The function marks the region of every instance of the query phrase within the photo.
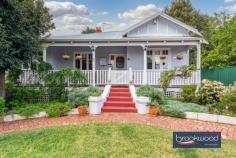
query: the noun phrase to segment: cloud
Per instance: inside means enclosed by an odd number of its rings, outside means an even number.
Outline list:
[[[75,24],[88,25],[92,23],[93,22],[90,18],[86,17],[75,16],[71,15],[66,15],[62,17],[64,18],[63,19],[64,23],[68,25]]]
[[[50,1],[46,1],[44,5],[50,9],[50,13],[55,17],[62,16],[65,14],[76,14],[82,16],[88,16],[90,14],[89,10],[85,5],[77,4],[70,2],[64,2]]]
[[[55,23],[56,27],[56,29],[51,32],[53,36],[54,35],[69,35],[80,34],[81,30],[82,30],[88,26],[91,26],[93,22],[93,20],[91,18],[91,12],[88,7],[82,4],[78,4],[71,2],[65,2],[49,1],[45,1],[45,6],[49,8],[49,12],[53,15],[53,22]]]
[[[101,22],[96,25],[101,27],[102,27],[102,28],[104,32],[109,31],[119,31],[125,29],[128,25],[125,23],[116,23],[107,21],[105,22]]]
[[[235,12],[236,14],[236,4],[233,5],[224,7],[220,7],[219,11],[220,10],[226,10],[231,12]]]
[[[236,2],[236,0],[223,0],[227,3],[228,2]]]
[[[134,9],[132,9],[128,11],[122,13],[118,13],[118,17],[121,19],[142,19],[146,17],[150,16],[154,14],[158,11],[162,10],[162,8],[158,8],[155,4],[148,4],[146,5],[140,5],[138,6]]]
[[[109,13],[105,11],[102,12],[98,12],[97,15],[107,15]]]

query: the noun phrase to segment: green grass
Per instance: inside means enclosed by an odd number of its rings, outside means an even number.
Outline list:
[[[232,158],[236,157],[236,141],[223,140],[221,149],[172,149],[172,131],[150,126],[130,124],[88,124],[90,125],[72,126],[66,126],[49,128],[17,133],[13,133],[0,136],[0,157],[3,158],[25,157],[44,158],[64,158],[68,157],[73,158],[73,157],[80,158],[78,157],[89,158],[104,158],[108,157],[119,158],[163,158],[214,158],[223,157]]]

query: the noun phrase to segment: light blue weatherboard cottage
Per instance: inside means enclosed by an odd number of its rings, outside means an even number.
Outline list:
[[[193,48],[197,48],[197,71],[192,74],[192,78],[184,79],[177,77],[172,81],[171,86],[174,87],[178,87],[185,84],[196,84],[200,82],[200,68],[201,62],[200,58],[201,52],[201,44],[206,42],[201,34],[196,29],[181,22],[161,12],[157,12],[156,14],[148,18],[147,18],[123,31],[104,32],[69,36],[53,36],[44,42],[43,60],[51,64],[55,70],[58,70],[64,66],[78,68],[86,74],[89,85],[104,85],[108,83],[115,85],[128,85],[131,81],[136,85],[148,84],[151,85],[159,85],[161,72],[183,66],[189,64],[189,50]],[[67,60],[64,59],[65,55],[70,58]]]

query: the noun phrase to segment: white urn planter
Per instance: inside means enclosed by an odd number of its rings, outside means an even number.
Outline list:
[[[142,115],[147,114],[148,114],[149,108],[147,105],[150,101],[148,97],[137,97],[136,100],[136,107],[138,111],[139,114],[144,114]]]
[[[100,96],[96,97],[94,96],[90,96],[88,100],[89,102],[89,113],[92,114],[97,115],[95,114],[100,114],[101,112],[101,110],[103,102],[103,98]]]

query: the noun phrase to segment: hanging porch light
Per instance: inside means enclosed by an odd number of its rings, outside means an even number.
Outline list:
[[[64,47],[65,53],[62,57],[64,60],[67,60],[71,57],[66,53],[66,49],[65,51],[66,47],[65,49]]]
[[[82,58],[82,56],[80,54],[76,54],[75,59],[77,60],[81,60]]]
[[[71,57],[69,55],[65,54],[62,56],[64,60],[67,60]]]

